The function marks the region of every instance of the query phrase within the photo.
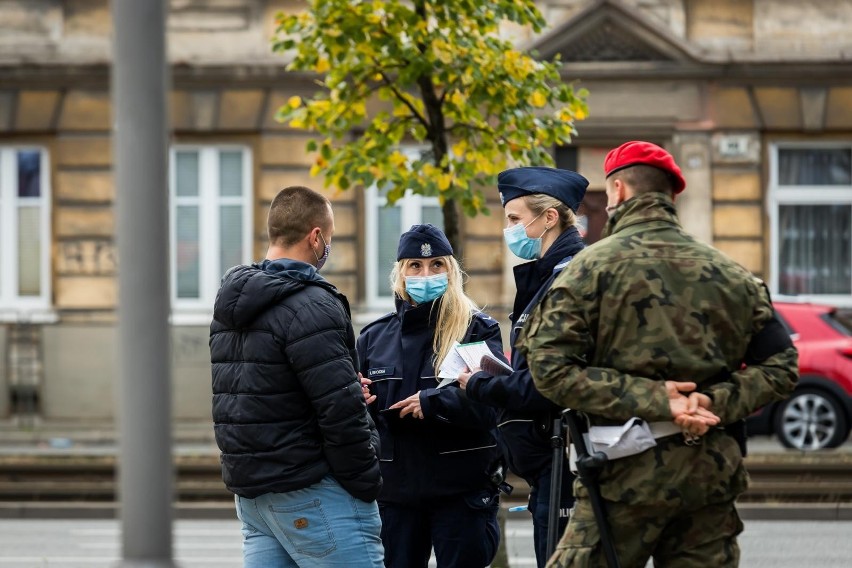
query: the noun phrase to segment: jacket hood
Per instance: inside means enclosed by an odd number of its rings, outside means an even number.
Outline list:
[[[327,288],[336,294],[336,289],[319,275],[315,268],[305,263],[284,259],[272,261],[266,260],[261,264],[243,265],[235,267],[225,274],[215,301],[213,314],[214,319],[230,328],[244,327],[254,321],[260,313],[291,295],[303,290],[307,285],[318,285]]]

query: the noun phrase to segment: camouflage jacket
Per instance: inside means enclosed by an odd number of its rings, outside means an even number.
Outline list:
[[[743,360],[750,340],[774,315],[764,283],[728,257],[682,231],[671,199],[659,192],[637,196],[621,205],[605,227],[605,238],[575,256],[556,281],[521,333],[516,346],[525,353],[537,388],[557,404],[586,412],[592,424],[620,424],[634,416],[650,421],[672,420],[664,380],[694,381],[714,401],[712,410],[726,423],[737,421],[765,404],[789,396],[798,377],[796,350],[791,347],[744,368]],[[747,478],[736,442],[720,429],[713,429],[698,446],[683,446],[679,436],[664,439],[655,449],[608,463],[601,479],[602,494],[607,499],[625,502],[696,506],[731,499],[746,488]]]

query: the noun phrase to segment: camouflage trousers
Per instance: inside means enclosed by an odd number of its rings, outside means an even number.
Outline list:
[[[736,568],[739,563],[739,549],[736,537],[744,528],[732,501],[709,505],[695,510],[685,511],[676,508],[659,506],[628,505],[607,501],[606,508],[611,533],[622,568],[644,568],[649,558],[653,557],[655,568]],[[608,568],[600,540],[599,532],[586,489],[582,488],[578,492],[575,505],[567,528],[546,568]]]

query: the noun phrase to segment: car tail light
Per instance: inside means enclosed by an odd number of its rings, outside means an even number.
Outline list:
[[[844,356],[848,358],[852,359],[852,345],[847,345],[849,346],[842,347],[838,349],[839,353]]]

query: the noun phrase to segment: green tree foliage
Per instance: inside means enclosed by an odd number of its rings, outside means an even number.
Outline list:
[[[440,197],[447,236],[460,252],[458,204],[469,217],[487,211],[482,187],[494,185],[496,173],[512,165],[551,165],[549,150],[555,144],[566,144],[575,132],[574,121],[586,117],[586,93],[560,81],[559,62],[539,61],[500,36],[500,23],[507,21],[539,32],[546,23],[531,0],[371,0],[309,0],[305,12],[279,16],[273,50],[294,55],[288,69],[316,73],[321,87],[309,101],[293,96],[278,112],[278,119],[294,127],[317,133],[307,149],[318,154],[311,175],[323,174],[327,183],[344,190],[354,185],[387,184],[390,204],[403,196],[406,188],[423,195]],[[424,148],[417,158],[401,151],[402,144]]]

